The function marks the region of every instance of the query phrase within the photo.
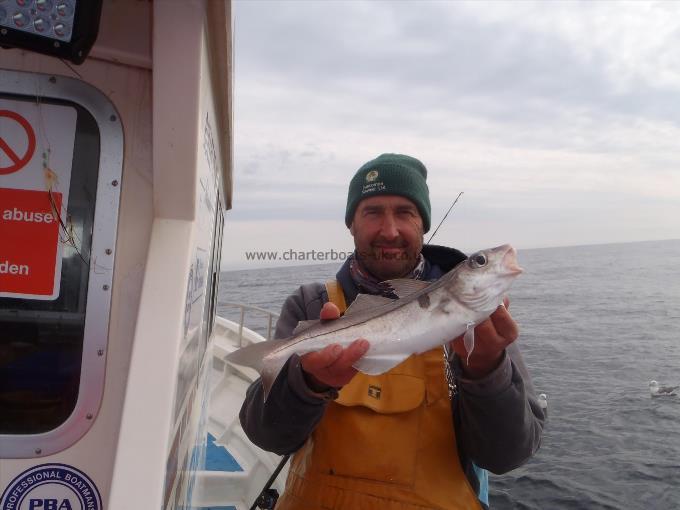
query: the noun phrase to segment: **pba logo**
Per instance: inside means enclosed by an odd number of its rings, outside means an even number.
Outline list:
[[[94,483],[87,475],[75,468],[64,464],[43,464],[25,471],[15,478],[7,487],[0,498],[0,510],[102,510],[101,497]]]

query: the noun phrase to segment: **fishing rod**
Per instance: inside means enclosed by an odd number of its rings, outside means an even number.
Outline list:
[[[282,457],[280,462],[268,480],[255,501],[250,508],[250,510],[254,510],[258,509],[265,510],[269,510],[274,509],[279,496],[278,491],[271,489],[271,485],[272,485],[290,457],[291,455],[287,454]]]
[[[451,205],[441,221],[436,228],[434,232],[429,239],[426,244],[429,244],[434,237],[441,226],[445,220],[464,192],[460,192],[456,198]]]

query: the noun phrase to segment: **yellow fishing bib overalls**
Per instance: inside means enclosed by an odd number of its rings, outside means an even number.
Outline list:
[[[413,510],[436,509],[459,510],[481,509],[480,504],[461,467],[458,455],[441,349],[437,348],[420,355],[413,355],[393,369],[379,376],[370,376],[359,373],[341,390],[337,399],[329,404],[321,421],[302,448],[293,457],[285,490],[276,506],[276,510]],[[331,281],[326,284],[330,300],[344,312],[346,306],[342,290],[337,282]]]

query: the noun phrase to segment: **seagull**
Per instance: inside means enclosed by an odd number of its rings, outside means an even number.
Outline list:
[[[680,386],[660,386],[656,380],[651,380],[649,384],[650,393],[652,397],[665,396],[674,396],[678,394],[678,390],[680,390]]]
[[[539,405],[543,410],[547,409],[548,405],[547,396],[545,393],[541,393],[538,397],[538,401]]]

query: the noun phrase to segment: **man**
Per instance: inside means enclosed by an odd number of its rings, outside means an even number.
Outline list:
[[[258,379],[249,389],[239,417],[248,437],[260,447],[280,454],[295,453],[284,493],[276,509],[398,509],[403,510],[488,508],[488,470],[501,474],[522,465],[538,448],[545,418],[534,394],[532,383],[515,342],[519,331],[507,308],[507,302],[475,329],[475,349],[468,361],[461,337],[451,340],[448,358],[440,348],[411,357],[385,374],[376,377],[358,373],[351,365],[367,351],[371,339],[358,339],[344,349],[337,344],[287,361],[266,402]],[[355,251],[337,273],[337,283],[303,285],[285,301],[276,329],[276,339],[289,337],[299,320],[337,318],[345,304],[350,304],[360,292],[394,297],[386,280],[400,278],[436,280],[466,258],[459,250],[436,246],[423,246],[423,235],[429,230],[431,213],[425,166],[413,157],[385,153],[361,167],[350,182],[345,221],[354,239]]]

